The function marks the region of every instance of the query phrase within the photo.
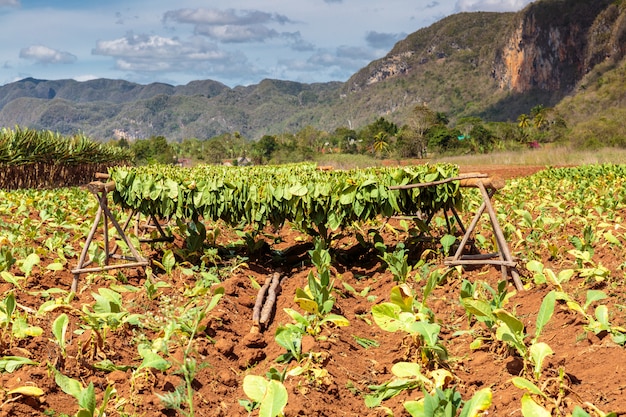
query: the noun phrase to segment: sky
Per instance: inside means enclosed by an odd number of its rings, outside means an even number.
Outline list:
[[[98,78],[120,79],[145,84],[156,82],[182,86],[193,80],[212,79],[230,87],[255,84],[266,78],[311,83],[345,80],[372,61],[386,55],[398,40],[451,14],[474,11],[519,11],[531,0],[232,0],[227,1],[198,0],[0,0],[0,86],[28,77],[48,80],[71,79],[82,81]]]

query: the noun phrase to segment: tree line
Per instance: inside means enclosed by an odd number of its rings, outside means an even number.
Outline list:
[[[357,130],[343,125],[329,132],[307,126],[295,133],[267,134],[256,141],[243,137],[239,132],[231,132],[207,139],[191,138],[169,143],[164,136],[155,136],[148,139],[141,139],[130,142],[124,139],[111,141],[118,146],[128,148],[134,153],[138,164],[163,163],[204,163],[211,164],[232,163],[277,164],[313,160],[320,154],[362,154],[376,158],[413,159],[425,158],[433,154],[460,154],[487,153],[500,150],[541,147],[544,143],[560,141],[567,138],[567,125],[554,109],[538,105],[532,108],[528,114],[521,114],[515,122],[487,122],[478,117],[461,118],[452,123],[447,114],[431,109],[425,103],[414,107],[401,126],[381,116]]]

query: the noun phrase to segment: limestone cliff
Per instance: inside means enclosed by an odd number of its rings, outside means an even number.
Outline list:
[[[404,76],[419,76],[420,72],[432,71],[431,63],[445,60],[449,66],[454,61],[465,65],[460,70],[466,73],[475,69],[492,80],[500,91],[522,93],[537,90],[567,94],[583,76],[599,63],[607,59],[620,60],[626,53],[626,1],[600,0],[538,0],[517,13],[462,13],[445,18],[429,27],[416,32],[397,44],[385,57],[375,61],[354,75],[346,84],[346,90],[354,92],[383,81]]]
[[[535,89],[565,92],[571,91],[577,81],[596,64],[611,55],[623,55],[623,44],[619,43],[623,36],[623,30],[616,30],[615,24],[621,19],[618,6],[610,5],[611,0],[567,0],[555,1],[536,1],[519,13],[514,27],[503,49],[497,51],[492,74],[501,89],[522,93]],[[615,38],[612,44],[607,41],[609,37]]]

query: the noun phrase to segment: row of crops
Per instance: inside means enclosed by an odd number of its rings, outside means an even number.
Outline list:
[[[102,172],[113,165],[132,163],[133,157],[129,150],[104,145],[93,141],[82,134],[67,137],[55,132],[16,127],[12,129],[3,128],[0,132],[0,188],[5,189],[36,188],[46,188],[77,185],[89,182],[96,172]]]
[[[398,190],[390,190],[391,186],[434,182],[451,178],[458,174],[458,167],[450,164],[423,165],[401,168],[374,168],[343,171],[320,171],[312,163],[272,167],[235,167],[203,166],[187,168],[155,166],[137,167],[115,167],[109,171],[115,183],[114,201],[124,207],[161,218],[204,219],[208,221],[222,220],[231,225],[246,224],[262,228],[268,224],[278,227],[288,222],[300,230],[306,230],[326,238],[329,232],[352,224],[398,213],[409,214],[421,213],[426,215],[461,204],[459,182],[448,182],[429,187]]]

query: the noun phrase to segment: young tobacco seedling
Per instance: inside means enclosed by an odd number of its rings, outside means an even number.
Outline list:
[[[390,301],[376,305],[372,307],[372,316],[376,324],[382,329],[390,332],[403,331],[409,334],[414,338],[416,347],[420,353],[422,362],[427,365],[433,361],[445,361],[447,357],[447,350],[439,341],[438,337],[440,330],[440,325],[433,323],[433,312],[425,306],[423,302],[416,301],[411,290],[406,284],[394,287],[391,291]]]
[[[296,288],[295,300],[305,312],[310,314],[303,318],[307,321],[301,320],[303,316],[297,317],[291,316],[299,323],[305,326],[306,331],[310,334],[315,335],[319,334],[323,325],[327,323],[332,323],[337,326],[345,326],[349,325],[348,320],[343,316],[331,313],[335,302],[335,298],[332,293],[334,289],[334,282],[331,278],[330,263],[331,265],[331,257],[322,239],[318,239],[315,243],[315,249],[309,252],[312,262],[316,268],[317,272],[317,277],[312,270],[308,275],[308,284],[304,289]],[[293,310],[286,310],[288,314],[293,312]]]
[[[60,372],[55,367],[48,365],[49,371],[53,373],[56,384],[60,387],[62,391],[76,399],[78,403],[79,409],[75,416],[78,417],[104,417],[107,406],[112,397],[117,391],[110,385],[105,389],[102,401],[100,407],[97,407],[97,402],[93,383],[90,383],[87,387],[83,387],[80,381],[68,377]]]
[[[568,308],[581,314],[588,323],[584,326],[585,330],[592,331],[595,335],[605,332],[611,335],[613,341],[617,344],[622,345],[626,344],[626,329],[620,326],[612,325],[609,321],[609,313],[607,305],[598,305],[595,310],[593,315],[586,312],[593,303],[608,297],[603,291],[597,290],[588,290],[586,294],[586,301],[582,306],[567,294],[561,291],[556,293],[557,298],[566,302]]]
[[[437,387],[432,393],[424,392],[424,398],[417,401],[408,401],[404,403],[404,407],[412,417],[456,417],[460,409],[459,417],[474,417],[480,415],[491,407],[492,399],[492,393],[490,388],[485,388],[476,392],[472,398],[464,403],[461,396],[454,387],[442,389]]]
[[[240,400],[240,404],[249,412],[257,408],[259,409],[259,417],[272,417],[283,416],[284,408],[288,401],[288,393],[282,382],[276,379],[267,379],[261,376],[253,375],[245,375],[243,383],[243,389],[245,394],[249,397],[251,401],[245,400]]]
[[[460,299],[461,303],[465,309],[469,319],[473,317],[478,321],[485,324],[486,328],[493,334],[495,332],[497,321],[494,310],[503,308],[514,293],[509,293],[507,289],[508,285],[508,281],[504,280],[499,282],[496,290],[485,282],[473,283],[467,280],[462,281],[460,293]],[[470,349],[478,349],[482,347],[484,339],[493,340],[485,337],[478,337],[470,345]],[[484,295],[486,291],[488,296]]]
[[[400,283],[405,283],[411,273],[412,267],[407,263],[408,255],[408,251],[400,241],[393,252],[389,252],[384,249],[382,256],[378,257],[385,262],[389,270],[393,276],[393,280]]]
[[[172,319],[165,330],[165,335],[161,343],[167,351],[167,345],[172,337],[176,337],[183,350],[182,360],[176,363],[177,367],[176,372],[182,375],[183,381],[180,388],[174,392],[158,396],[165,404],[181,411],[180,404],[184,401],[187,405],[187,410],[184,414],[188,416],[194,416],[195,410],[193,400],[194,395],[193,382],[199,366],[196,360],[192,355],[194,351],[194,341],[198,333],[204,330],[202,323],[207,314],[215,308],[224,293],[224,287],[218,287],[209,300],[203,300],[204,304],[188,306],[178,317]],[[164,366],[169,368],[169,363],[148,348],[144,352],[144,363],[148,362],[150,367]]]
[[[537,341],[543,329],[553,315],[556,301],[556,293],[553,290],[544,297],[536,319],[535,334],[528,347],[525,343],[524,325],[517,317],[503,309],[497,309],[493,311],[498,320],[498,328],[496,332],[497,338],[515,348],[524,361],[524,369],[529,364],[533,365],[533,376],[535,380],[539,380],[545,358],[554,353],[546,343]]]
[[[61,350],[61,354],[64,359],[66,356],[66,337],[67,331],[69,324],[69,319],[67,314],[63,313],[54,320],[52,327],[52,332],[55,337],[55,342]]]
[[[379,385],[371,385],[367,387],[375,393],[365,395],[365,405],[369,408],[377,407],[385,400],[393,397],[405,390],[412,390],[418,388],[423,388],[424,386],[431,387],[434,383],[423,374],[421,366],[417,363],[409,362],[398,362],[392,366],[391,371],[394,376],[391,380]]]
[[[13,344],[14,339],[24,339],[28,337],[34,337],[39,336],[43,333],[43,329],[37,326],[32,326],[28,324],[28,316],[25,314],[20,314],[17,310],[17,301],[14,292],[10,291],[0,303],[0,326],[1,330],[0,335],[0,346],[1,348],[8,334],[9,345]]]

